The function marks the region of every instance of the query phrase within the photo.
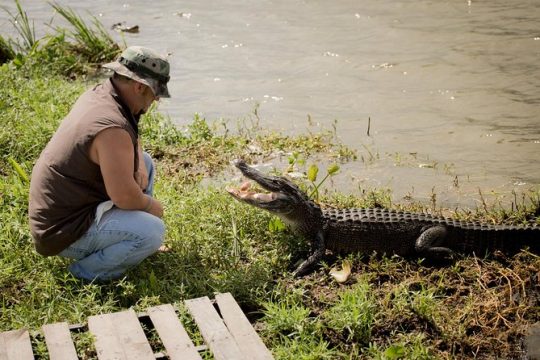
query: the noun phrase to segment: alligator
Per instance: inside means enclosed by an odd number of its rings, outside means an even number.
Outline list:
[[[237,200],[268,211],[276,215],[296,233],[307,239],[311,245],[310,255],[293,272],[294,277],[307,274],[322,258],[329,249],[332,253],[343,254],[355,252],[368,253],[393,254],[405,257],[416,256],[438,261],[455,259],[458,254],[472,254],[483,256],[496,250],[506,254],[514,254],[525,248],[534,253],[540,253],[540,226],[534,224],[526,225],[499,225],[487,223],[464,221],[422,213],[416,213],[380,208],[349,208],[345,209],[323,208],[310,199],[296,184],[284,177],[264,174],[250,166],[243,160],[237,160],[235,165],[248,180],[237,188],[228,188],[227,191]],[[253,191],[249,180],[253,180],[267,192],[257,192]]]

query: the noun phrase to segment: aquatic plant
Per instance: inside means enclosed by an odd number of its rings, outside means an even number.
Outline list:
[[[69,7],[60,5],[56,3],[50,3],[54,10],[72,25],[73,30],[66,30],[69,37],[75,41],[75,48],[77,52],[84,56],[87,62],[97,64],[107,61],[119,54],[120,48],[113,39],[98,19],[94,16],[92,16],[93,27],[89,25],[74,11]],[[60,33],[65,30],[57,27],[57,32]]]
[[[12,13],[7,7],[3,6],[1,8],[10,16],[10,21],[21,38],[17,40],[8,39],[8,41],[4,40],[5,44],[9,45],[12,53],[16,47],[21,52],[28,53],[35,48],[38,43],[38,39],[36,39],[34,23],[30,21],[26,13],[22,7],[19,0],[14,0],[17,9],[17,13]]]
[[[0,37],[0,64],[10,62],[17,68],[26,66],[27,71],[36,71],[52,72],[69,77],[80,76],[97,69],[101,63],[113,60],[121,49],[97,18],[92,16],[92,24],[88,25],[72,8],[54,3],[50,3],[53,9],[65,19],[72,28],[53,27],[54,32],[47,34],[42,38],[36,38],[34,24],[29,18],[18,0],[14,0],[17,10],[15,14],[6,7],[1,7],[9,16],[18,36],[16,39]]]

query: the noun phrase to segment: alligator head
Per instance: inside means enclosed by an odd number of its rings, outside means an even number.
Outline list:
[[[276,176],[266,175],[249,166],[243,160],[239,160],[234,164],[242,173],[245,177],[256,182],[261,187],[269,193],[251,191],[251,183],[248,181],[244,183],[238,188],[230,188],[226,190],[237,200],[268,211],[278,216],[295,231],[307,237],[316,233],[323,227],[322,218],[322,212],[319,206],[309,199],[309,197],[292,182],[284,177]]]

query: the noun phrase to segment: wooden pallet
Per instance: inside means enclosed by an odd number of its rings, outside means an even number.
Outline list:
[[[186,300],[185,305],[197,325],[206,345],[195,346],[182,325],[172,305],[168,304],[149,308],[146,313],[138,316],[132,309],[120,312],[91,316],[88,320],[88,330],[93,336],[98,360],[154,360],[158,358],[181,359],[190,360],[201,359],[199,352],[209,350],[216,360],[235,359],[274,359],[259,337],[230,293],[216,294],[215,300],[219,313],[208,297]],[[70,360],[77,359],[76,349],[71,337],[72,328],[66,322],[43,325],[42,330],[51,360]],[[34,359],[30,335],[27,329],[0,332],[0,360],[19,360]],[[149,318],[164,347],[164,352],[154,353],[141,326],[141,318]]]

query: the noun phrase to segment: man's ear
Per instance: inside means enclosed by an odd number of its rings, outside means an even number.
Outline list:
[[[134,86],[135,92],[138,94],[142,94],[144,92],[146,85],[143,84],[137,81],[133,81],[135,85]]]

